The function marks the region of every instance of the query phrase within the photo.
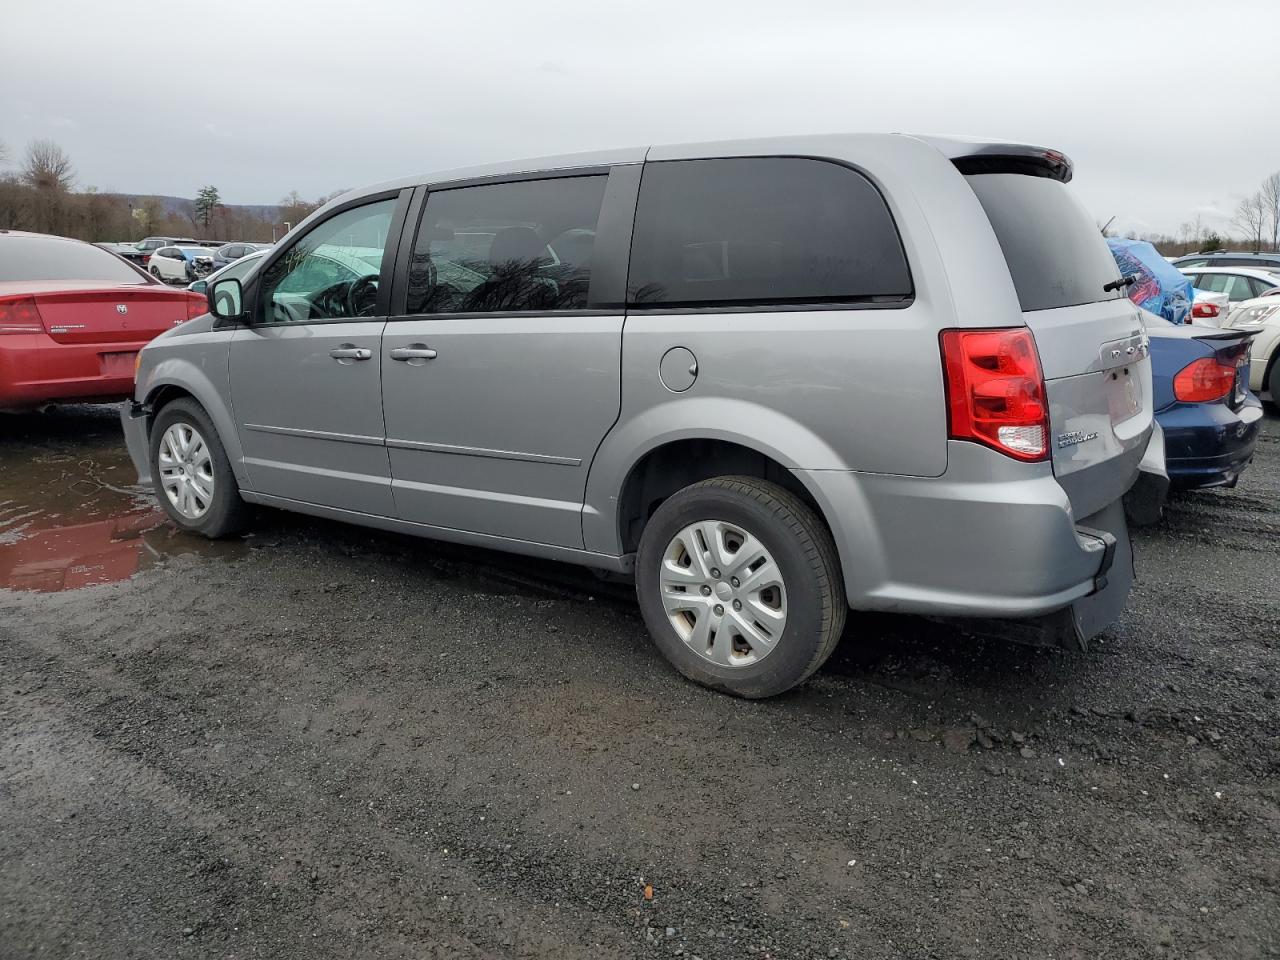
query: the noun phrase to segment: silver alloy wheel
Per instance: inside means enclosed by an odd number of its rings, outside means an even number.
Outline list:
[[[158,467],[162,487],[172,505],[184,518],[195,520],[203,516],[211,506],[215,484],[211,455],[205,440],[191,424],[179,421],[168,427],[161,439],[158,452]]]
[[[717,665],[735,667],[757,663],[775,648],[785,629],[787,613],[786,589],[779,566],[764,545],[742,526],[718,520],[705,520],[687,526],[672,538],[661,560],[660,587],[667,617],[679,637],[698,655]]]

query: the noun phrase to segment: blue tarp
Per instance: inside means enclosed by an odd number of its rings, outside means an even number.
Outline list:
[[[1108,238],[1107,242],[1122,275],[1134,274],[1138,280],[1127,288],[1128,296],[1135,304],[1175,324],[1185,323],[1195,295],[1190,279],[1162,257],[1150,243],[1136,240]]]

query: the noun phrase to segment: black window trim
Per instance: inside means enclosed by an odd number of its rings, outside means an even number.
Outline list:
[[[291,327],[338,323],[383,322],[388,317],[387,310],[393,302],[395,269],[403,239],[404,219],[411,202],[413,189],[401,187],[356,197],[342,203],[287,243],[280,242],[264,259],[258,270],[254,271],[245,286],[243,300],[249,320],[246,325],[254,328]],[[259,294],[262,278],[273,264],[316,229],[349,210],[389,200],[396,200],[387,232],[387,243],[381,266],[377,312],[372,317],[345,317],[312,319],[304,322],[259,320],[260,309]]]
[[[432,320],[562,317],[620,316],[625,310],[625,283],[642,162],[631,162],[494,175],[420,184],[416,187],[404,222],[393,286],[389,323]],[[428,199],[432,193],[478,186],[592,176],[607,176],[592,256],[592,273],[589,285],[587,306],[573,309],[522,311],[447,312],[412,314],[406,312],[410,261]]]
[[[907,273],[910,292],[902,297],[875,297],[815,298],[809,299],[781,298],[775,301],[747,301],[737,300],[650,304],[638,303],[630,301],[630,283],[628,274],[626,313],[663,314],[803,312],[809,311],[905,309],[914,304],[916,296],[913,270],[896,217],[885,193],[870,173],[855,164],[840,158],[810,154],[780,153],[774,154],[721,155],[645,161],[644,168],[656,164],[741,159],[798,159],[829,163],[846,169],[862,177],[881,199],[894,231]],[[629,248],[627,261],[629,275],[631,252]]]

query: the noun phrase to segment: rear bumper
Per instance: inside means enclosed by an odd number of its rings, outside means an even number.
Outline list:
[[[149,440],[149,415],[142,405],[132,401],[121,409],[121,419],[127,449],[138,475],[138,483],[149,487],[152,483],[150,471]]]
[[[1089,517],[1077,519],[1049,464],[1020,464],[973,444],[951,442],[947,474],[937,478],[917,478],[832,471],[797,471],[798,476],[816,496],[835,533],[851,608],[971,618],[1034,618],[1068,609],[1084,641],[1109,625],[1123,608],[1133,576],[1128,533],[1121,500],[1124,490],[1117,488],[1110,502]]]
[[[1259,434],[1263,412],[1261,402],[1255,397],[1249,396],[1239,411],[1233,411],[1224,404],[1178,404],[1159,414],[1158,418],[1165,433],[1167,471],[1172,485],[1177,488],[1196,488],[1234,484],[1253,458]]]
[[[0,339],[0,408],[22,408],[38,406],[45,403],[87,400],[101,402],[127,399],[133,392],[133,370],[123,375],[103,375],[104,354],[137,353],[147,341],[137,341],[102,344],[60,344],[44,333],[5,336]]]

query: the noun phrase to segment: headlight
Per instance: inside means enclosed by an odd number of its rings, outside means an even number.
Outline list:
[[[1273,315],[1280,311],[1280,304],[1273,305],[1257,305],[1241,308],[1233,312],[1230,319],[1230,326],[1235,327],[1260,325]]]

